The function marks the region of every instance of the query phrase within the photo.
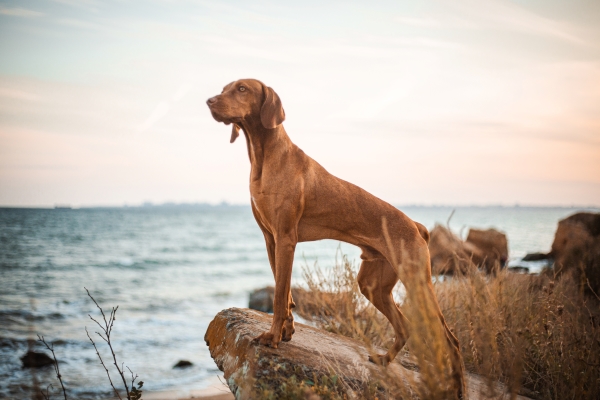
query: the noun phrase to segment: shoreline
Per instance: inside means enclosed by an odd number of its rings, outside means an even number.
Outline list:
[[[213,400],[230,400],[235,399],[235,397],[227,385],[217,378],[215,378],[213,383],[208,387],[201,389],[175,390],[155,391],[143,391],[143,400],[188,400],[192,399]]]

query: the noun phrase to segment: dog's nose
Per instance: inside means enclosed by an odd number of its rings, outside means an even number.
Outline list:
[[[215,96],[210,98],[207,100],[207,103],[209,106],[212,105],[217,102],[217,97],[219,96]]]

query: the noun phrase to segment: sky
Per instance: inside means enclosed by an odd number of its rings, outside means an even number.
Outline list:
[[[336,176],[356,184],[390,203],[432,205],[600,205],[600,2],[593,0],[552,1],[465,0],[449,1],[301,1],[179,1],[175,0],[113,1],[77,0],[35,1],[0,1],[0,206],[113,206],[171,202],[249,203],[249,162],[243,138],[230,145],[230,128],[213,120],[204,101],[220,92],[227,83],[242,78],[257,78],[278,92],[286,112],[285,128],[293,142]]]

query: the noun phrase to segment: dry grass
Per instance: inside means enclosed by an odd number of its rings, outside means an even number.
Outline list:
[[[598,399],[600,391],[600,302],[597,298],[586,296],[569,275],[554,279],[547,276],[520,275],[504,271],[488,276],[472,268],[466,275],[435,281],[434,286],[438,300],[448,324],[460,341],[462,354],[467,371],[483,376],[489,382],[487,395],[493,395],[498,381],[504,383],[511,394],[521,393],[537,399]],[[357,268],[344,257],[333,269],[325,272],[317,266],[304,270],[310,296],[300,296],[297,310],[300,315],[326,330],[361,340],[369,346],[390,347],[394,333],[387,321],[361,294],[356,283]],[[408,366],[407,359],[412,360],[422,375],[417,394],[422,399],[447,398],[450,374],[446,345],[438,323],[424,307],[410,307],[419,302],[419,292],[406,300],[400,284],[396,297],[404,313],[412,322],[410,339],[399,357]],[[384,382],[390,398],[403,390],[397,382]]]
[[[446,317],[461,342],[464,361],[468,370],[495,380],[504,381],[514,392],[523,387],[536,399],[597,399],[600,393],[600,309],[598,299],[583,295],[570,275],[555,280],[544,275],[538,276],[513,274],[503,270],[493,277],[488,277],[475,270],[463,277],[435,285],[439,302]]]

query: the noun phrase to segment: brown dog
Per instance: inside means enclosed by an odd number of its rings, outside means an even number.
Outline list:
[[[451,351],[451,358],[458,397],[466,396],[462,361],[458,341],[446,325],[432,287],[428,245],[429,234],[424,226],[413,221],[396,208],[356,186],[332,175],[291,142],[282,124],[285,114],[279,97],[271,88],[256,80],[246,79],[227,84],[220,95],[210,98],[207,103],[215,120],[232,125],[231,143],[235,141],[241,128],[245,135],[251,164],[250,185],[252,211],[264,235],[270,263],[275,279],[274,315],[271,329],[255,339],[261,344],[276,348],[281,341],[290,341],[294,332],[292,309],[295,305],[291,296],[291,276],[295,247],[298,242],[332,239],[343,241],[362,248],[362,262],[358,276],[359,289],[390,322],[396,334],[395,342],[387,353],[372,361],[386,365],[393,360],[404,345],[409,335],[408,321],[393,300],[392,290],[400,278],[408,292],[419,289],[425,293],[425,300],[430,302],[443,326]]]

